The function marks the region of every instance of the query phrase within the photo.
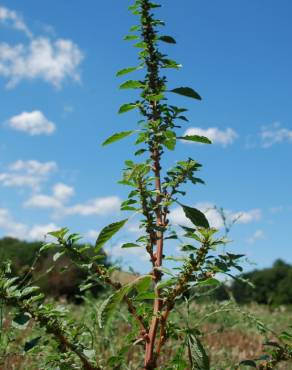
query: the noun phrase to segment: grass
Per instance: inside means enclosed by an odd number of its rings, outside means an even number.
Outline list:
[[[292,321],[292,310],[288,307],[282,307],[275,309],[257,305],[244,306],[239,309],[229,304],[205,303],[207,304],[192,304],[189,308],[189,316],[186,310],[178,308],[172,317],[171,324],[182,327],[187,325],[191,328],[197,328],[203,333],[202,340],[211,359],[212,370],[232,370],[241,360],[257,358],[266,351],[263,345],[264,337],[260,333],[263,324],[273,331],[279,333],[287,328]],[[5,312],[1,334],[0,349],[0,370],[23,370],[58,369],[59,356],[55,356],[57,345],[53,340],[44,335],[44,331],[32,322],[23,330],[16,328],[12,321],[14,313],[13,309]],[[99,328],[97,320],[97,308],[100,303],[90,298],[82,305],[78,306],[65,304],[68,310],[68,314],[73,320],[78,317],[84,326],[82,341],[90,347],[93,341],[96,356],[99,360],[100,365],[107,369],[114,369],[108,363],[109,358],[115,355],[123,348],[125,341],[125,336],[130,335],[130,323],[126,322],[123,307],[117,318],[112,318],[103,330]],[[141,365],[141,346],[136,345],[129,350],[128,360],[130,370],[139,369]],[[178,343],[171,340],[164,350],[162,361],[167,363],[179,350]],[[25,343],[36,337],[40,337],[37,346],[27,352],[23,350]],[[64,353],[62,357],[64,362],[68,361],[68,368],[74,368],[70,358]],[[292,368],[292,362],[279,365],[278,369],[287,370]],[[268,339],[273,339],[272,332]],[[45,361],[50,359],[50,365]],[[161,370],[166,367],[160,367]]]

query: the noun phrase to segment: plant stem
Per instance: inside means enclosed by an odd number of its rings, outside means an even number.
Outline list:
[[[160,163],[162,151],[157,136],[157,128],[153,134],[153,140],[149,147],[149,149],[153,163],[153,171],[155,179],[155,187],[156,195],[155,204],[156,226],[156,250],[154,256],[154,261],[155,265],[153,270],[153,274],[155,283],[155,301],[154,299],[152,318],[148,334],[148,340],[146,343],[144,365],[145,369],[150,370],[156,368],[155,344],[159,322],[159,317],[162,305],[160,291],[157,286],[161,278],[161,273],[158,269],[162,266],[163,254],[164,235],[165,221],[164,212],[161,206],[161,195],[162,191],[161,184],[161,167]],[[149,88],[152,94],[156,94],[160,93],[161,87],[161,80],[159,77],[159,73],[158,52],[155,46],[156,33],[153,27],[153,19],[150,13],[150,1],[144,0],[142,3],[142,24],[143,28],[142,35],[146,44],[149,57],[145,59],[148,73],[148,82]],[[159,105],[156,101],[150,101],[150,112],[148,116],[149,122],[155,123],[161,119],[161,113]]]

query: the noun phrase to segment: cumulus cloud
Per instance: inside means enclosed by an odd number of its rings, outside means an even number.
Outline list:
[[[84,236],[91,241],[95,241],[97,238],[100,232],[96,230],[90,229],[92,230],[88,230],[85,234]]]
[[[38,225],[34,225],[30,228],[28,230],[28,239],[33,240],[43,240],[49,232],[54,231],[60,229],[60,227],[53,223],[48,223],[50,224]]]
[[[195,135],[204,136],[210,139],[214,144],[218,144],[224,147],[225,147],[233,143],[234,141],[238,136],[238,135],[233,129],[229,128],[225,130],[221,130],[217,127],[213,127],[205,129],[197,127],[192,127],[190,128],[185,131],[184,136],[191,135]],[[192,143],[188,141],[189,142],[183,141],[186,143]]]
[[[57,183],[59,184],[55,184],[53,188],[53,192],[54,198],[64,202],[65,201],[66,201],[73,196],[75,192],[73,187],[67,185],[62,183]]]
[[[257,209],[251,209],[253,210],[245,211],[235,212],[228,210],[225,211],[225,215],[228,223],[232,223],[233,222],[245,224],[250,223],[261,220],[261,210]],[[197,203],[194,207],[202,211],[206,216],[209,222],[211,227],[218,229],[222,228],[224,226],[222,217],[218,211],[212,203]],[[178,207],[171,211],[169,218],[172,223],[176,225],[193,226],[189,219],[187,219],[182,208]]]
[[[40,162],[36,160],[29,160],[25,161],[23,160],[19,160],[9,165],[9,169],[13,171],[23,171],[29,174],[38,176],[42,176],[47,175],[53,172],[57,169],[57,165],[56,162],[52,161],[46,162]]]
[[[120,198],[116,196],[107,196],[109,197],[97,198],[93,199],[84,203],[80,203],[64,209],[64,215],[76,215],[85,216],[100,215],[104,215],[112,213],[119,211],[121,202]]]
[[[269,148],[274,145],[286,142],[292,143],[292,130],[290,130],[286,128],[282,128],[280,124],[280,123],[277,122],[269,126],[262,127],[261,133],[260,131],[261,144],[263,148]]]
[[[52,134],[55,131],[56,127],[54,123],[48,120],[42,112],[37,110],[30,112],[24,112],[18,115],[12,117],[7,121],[9,126],[13,129],[27,133],[32,136],[39,135],[43,134],[48,135]]]
[[[62,208],[63,206],[62,202],[61,202],[57,199],[56,199],[52,196],[50,196],[42,194],[36,194],[29,198],[24,204],[25,207],[36,208],[51,209],[55,209]]]
[[[97,198],[81,203],[71,205],[67,205],[68,200],[75,194],[74,188],[64,184],[60,183],[54,186],[51,195],[37,194],[32,195],[24,204],[25,207],[34,208],[51,209],[56,211],[52,216],[59,218],[76,215],[81,216],[86,216],[105,215],[118,212],[120,208],[121,200],[118,196],[112,196]]]
[[[38,190],[41,184],[47,177],[49,175],[57,169],[57,165],[54,161],[45,162],[41,162],[34,160],[22,161],[24,160],[18,160],[8,166],[8,170],[4,172],[0,172],[0,184],[7,187],[28,187],[34,190]]]
[[[0,75],[8,81],[6,86],[11,89],[23,80],[31,80],[40,79],[51,84],[56,88],[60,88],[66,79],[70,79],[74,81],[80,81],[79,67],[84,57],[83,53],[79,48],[72,40],[57,38],[54,40],[48,37],[35,37],[24,22],[19,14],[14,11],[4,7],[0,7],[0,24],[8,25],[15,29],[22,31],[29,37],[26,43],[21,43],[14,45],[4,42],[0,42]]]
[[[259,230],[256,230],[252,236],[247,239],[247,243],[252,244],[254,244],[256,241],[265,239],[265,235],[263,231],[264,230],[257,229]]]
[[[59,183],[53,186],[53,195],[36,194],[29,198],[24,204],[25,207],[35,208],[52,209],[63,209],[64,205],[74,194],[74,188],[62,183]]]
[[[0,207],[0,228],[3,232],[5,236],[8,236],[24,240],[42,240],[48,232],[53,231],[59,229],[59,227],[53,223],[46,224],[40,225],[42,224],[37,224],[30,227],[23,223],[17,222],[12,216],[8,210]]]
[[[27,26],[20,15],[16,12],[5,7],[1,6],[0,7],[0,24],[11,27],[24,33],[27,37],[32,37],[32,33]]]
[[[7,88],[14,88],[20,81],[25,80],[41,79],[53,85],[57,88],[60,88],[65,80],[69,78],[79,82],[80,78],[78,70],[79,65],[83,59],[83,54],[75,43],[70,40],[60,39],[53,41],[45,37],[40,37],[31,40],[28,45],[20,44],[14,46],[4,43],[0,43],[0,75],[8,79]]]
[[[12,217],[10,213],[7,209],[1,208],[0,209],[0,229],[4,230],[5,235],[8,236],[19,238],[23,238],[27,231],[27,227],[24,224],[16,222]]]

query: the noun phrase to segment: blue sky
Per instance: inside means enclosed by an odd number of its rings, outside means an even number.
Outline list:
[[[131,1],[85,1],[45,0],[38,2],[34,0],[0,0],[0,236],[9,235],[31,240],[43,237],[44,233],[54,227],[68,226],[73,232],[80,232],[92,242],[97,232],[108,223],[125,217],[119,210],[120,201],[126,196],[128,190],[117,184],[124,159],[131,158],[133,139],[129,138],[106,149],[99,144],[112,133],[133,128],[139,116],[134,112],[121,117],[117,113],[120,104],[131,101],[135,94],[118,91],[119,80],[115,78],[116,71],[124,67],[136,65],[136,51],[129,42],[123,42],[122,37],[137,20],[126,10]],[[232,251],[243,252],[260,267],[269,266],[278,256],[291,263],[292,216],[290,159],[292,150],[291,98],[292,94],[291,1],[238,1],[224,0],[220,2],[185,0],[179,2],[163,0],[159,13],[167,26],[162,32],[176,37],[177,46],[161,45],[165,51],[184,66],[180,71],[168,73],[169,87],[192,86],[202,95],[203,101],[199,102],[177,98],[177,102],[189,108],[190,123],[182,130],[210,135],[214,142],[212,146],[179,143],[175,153],[170,153],[165,165],[169,166],[176,160],[191,156],[203,164],[202,176],[207,186],[189,186],[185,203],[199,206],[203,211],[215,205],[225,208],[230,218],[241,216],[230,234],[233,242],[229,247]],[[136,221],[132,220],[107,249],[116,258],[123,256],[124,263],[140,270],[148,269],[143,255],[139,250],[123,255],[119,246],[123,242],[137,237]],[[215,226],[220,226],[220,220],[215,211],[207,211],[208,215]],[[173,222],[184,222],[180,211],[174,208],[172,216]]]

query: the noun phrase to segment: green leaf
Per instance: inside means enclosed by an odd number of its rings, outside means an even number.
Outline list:
[[[152,276],[148,275],[146,275],[140,277],[133,282],[133,286],[134,285],[136,289],[139,294],[147,292],[153,280]]]
[[[181,205],[187,218],[196,226],[206,228],[210,228],[209,223],[206,217],[202,212],[195,208],[190,207],[185,205]]]
[[[27,352],[36,346],[41,338],[40,336],[38,337],[37,337],[31,340],[26,342],[24,346],[24,351]]]
[[[152,300],[153,300],[157,297],[156,296],[154,292],[144,292],[139,294],[135,297],[135,301]]]
[[[243,360],[245,361],[241,361],[239,365],[241,366],[242,365],[251,367],[256,368],[257,368],[257,366],[255,362],[251,360]]]
[[[203,280],[198,283],[198,285],[203,286],[216,286],[220,285],[220,283],[217,279],[213,278],[208,278],[210,279]]]
[[[114,134],[107,139],[102,143],[102,146],[105,146],[120,140],[127,137],[131,135],[136,131],[134,130],[130,130],[132,131],[125,131],[117,133]]]
[[[162,94],[151,94],[146,96],[146,99],[149,101],[159,101],[163,99],[164,99],[164,94],[160,93]]]
[[[210,365],[208,356],[202,344],[198,338],[194,335],[190,334],[188,336],[188,343],[189,357],[191,364],[191,369],[194,370],[210,370]]]
[[[135,35],[127,35],[123,38],[125,41],[138,40],[139,38],[139,36]]]
[[[131,248],[142,247],[140,245],[133,243],[126,243],[124,244],[123,244],[121,248]]]
[[[69,229],[67,228],[63,228],[61,229],[56,231],[48,232],[48,235],[50,235],[54,237],[59,239],[60,237],[61,239],[68,233]]]
[[[135,32],[140,30],[141,28],[141,26],[139,25],[135,25],[130,28],[130,32]]]
[[[51,249],[58,247],[58,244],[52,243],[48,243],[44,244],[40,249],[40,252],[42,252],[46,250]]]
[[[170,150],[174,150],[176,145],[176,136],[174,132],[167,130],[164,134],[165,138],[163,142],[164,145]]]
[[[109,317],[112,313],[116,311],[118,306],[127,294],[129,294],[132,289],[137,288],[138,291],[141,292],[141,290],[147,288],[150,284],[152,280],[152,275],[145,275],[139,277],[130,283],[125,285],[120,289],[106,299],[101,305],[98,310],[98,322],[101,329],[104,323]]]
[[[92,288],[93,284],[94,283],[87,283],[89,284],[81,285],[79,288],[81,293],[82,292],[83,292],[91,288]]]
[[[129,104],[125,104],[121,106],[119,110],[119,114],[121,114],[129,111],[134,109],[138,107],[138,104],[131,103]]]
[[[174,38],[170,36],[160,36],[159,39],[161,41],[172,44],[176,44],[176,42]]]
[[[145,42],[141,41],[141,42],[136,43],[134,46],[138,48],[145,49],[147,48],[147,44]]]
[[[178,69],[182,67],[182,64],[180,64],[173,60],[169,59],[162,59],[163,63],[162,68],[171,68]]]
[[[139,66],[137,67],[132,67],[121,69],[121,70],[117,72],[116,76],[119,77],[127,74],[138,70],[142,68],[143,67]]]
[[[108,240],[110,240],[125,224],[128,220],[129,219],[125,219],[118,222],[113,223],[109,225],[102,229],[96,241],[95,246],[95,251],[97,254],[100,250]]]
[[[64,255],[65,252],[64,251],[62,252],[58,252],[53,255],[53,261],[56,262],[60,257]]]
[[[196,135],[187,135],[183,137],[179,137],[179,139],[189,141],[201,143],[208,144],[212,144],[212,141],[207,138],[207,137]]]
[[[21,313],[17,315],[13,318],[13,322],[17,324],[17,325],[24,326],[30,319],[30,315],[28,313],[24,312],[25,313]]]
[[[186,87],[179,87],[181,88],[176,88],[169,91],[183,96],[184,96],[199,100],[202,100],[201,96],[194,90],[192,88]]]
[[[88,350],[84,349],[83,352],[86,357],[93,361],[95,360],[96,356],[96,351],[94,349]]]
[[[161,289],[174,285],[176,283],[176,279],[174,278],[169,279],[160,281],[157,285],[157,289]]]
[[[134,80],[130,80],[128,81],[127,81],[120,85],[120,89],[135,89],[144,88],[144,84],[139,81]]]

